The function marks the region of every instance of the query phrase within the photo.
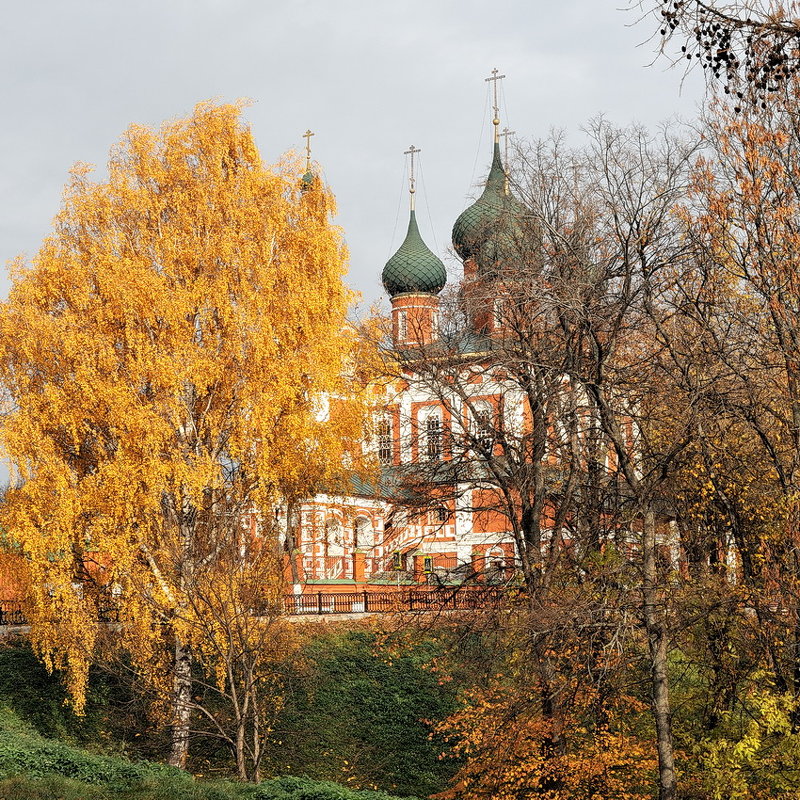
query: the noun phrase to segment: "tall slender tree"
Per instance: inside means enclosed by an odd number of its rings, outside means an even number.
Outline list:
[[[340,232],[331,222],[334,198],[320,180],[300,181],[301,166],[289,158],[270,168],[262,163],[249,128],[240,121],[241,106],[205,104],[158,130],[132,126],[110,156],[108,181],[93,183],[86,166],[75,167],[53,230],[30,265],[16,261],[10,298],[0,309],[0,376],[13,404],[2,425],[2,446],[14,469],[14,483],[3,506],[3,523],[28,565],[32,643],[50,667],[65,668],[74,705],[80,710],[98,630],[98,609],[113,599],[119,610],[120,635],[143,679],[161,686],[169,700],[172,731],[171,764],[184,765],[188,746],[195,614],[205,613],[191,595],[233,543],[271,532],[272,526],[258,527],[258,514],[272,516],[277,501],[337,479],[350,452],[357,459],[362,418],[354,378],[347,362],[353,341],[345,317],[352,294],[341,283],[347,257]],[[240,523],[249,514],[256,520],[248,530]]]
[[[797,252],[800,241],[800,133],[796,112],[800,91],[796,78],[789,83],[785,96],[767,107],[737,113],[724,103],[716,103],[707,122],[708,157],[696,170],[693,207],[686,212],[687,236],[692,238],[697,256],[697,288],[690,312],[713,380],[709,382],[707,419],[701,441],[705,473],[739,558],[742,579],[752,592],[750,601],[759,616],[777,687],[800,698],[800,627],[797,622],[800,585],[800,563],[797,559],[800,475],[800,295]],[[747,459],[748,470],[731,464],[732,453]],[[772,615],[770,607],[780,606],[782,614]]]

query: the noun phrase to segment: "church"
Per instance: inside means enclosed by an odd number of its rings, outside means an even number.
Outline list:
[[[513,195],[501,153],[495,69],[493,117],[494,139],[491,165],[481,195],[454,220],[452,246],[463,263],[463,281],[443,299],[447,276],[444,264],[424,243],[415,218],[414,147],[410,147],[410,214],[405,239],[383,268],[382,283],[391,303],[391,346],[398,368],[388,381],[374,444],[383,475],[380,490],[356,482],[348,496],[316,495],[282,518],[287,580],[299,597],[395,591],[410,587],[487,586],[514,583],[519,571],[520,535],[497,499],[505,487],[491,473],[519,442],[529,449],[534,422],[529,401],[503,370],[502,345],[510,323],[504,314],[498,267],[521,257],[515,245],[527,210]],[[555,508],[547,501],[536,510],[543,548],[558,540],[559,546],[569,546],[569,535]],[[559,469],[559,422],[550,418],[537,459],[555,476]],[[606,475],[615,473],[614,449],[598,434],[593,442]],[[459,323],[457,355],[454,363],[452,347],[438,346],[445,337],[452,346],[452,306],[456,306]],[[674,563],[678,557],[674,536],[661,536],[665,558]],[[635,449],[636,429],[632,421],[628,427],[628,446]],[[423,489],[424,498],[412,497],[414,483]],[[586,410],[578,409],[576,418],[589,420]],[[364,610],[362,601],[354,600],[353,611]]]

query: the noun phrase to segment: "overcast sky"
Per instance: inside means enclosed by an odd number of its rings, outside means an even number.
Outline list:
[[[504,74],[502,122],[525,138],[545,137],[552,128],[564,129],[572,142],[579,143],[581,126],[599,113],[620,124],[636,121],[651,127],[670,116],[695,117],[702,90],[700,74],[683,75],[660,59],[652,66],[655,44],[645,42],[653,25],[636,25],[637,13],[620,9],[626,0],[280,0],[5,0],[0,40],[3,123],[0,135],[0,261],[35,253],[58,208],[68,169],[77,160],[104,166],[109,149],[131,122],[157,125],[166,118],[186,115],[200,100],[250,98],[254,103],[246,112],[265,161],[273,161],[288,148],[302,149],[304,130],[313,129],[313,152],[335,194],[351,255],[350,285],[371,301],[381,296],[380,271],[401,240],[408,220],[403,151],[412,143],[421,149],[422,181],[418,186],[418,215],[424,239],[451,265],[449,231],[489,166],[491,142],[485,78],[495,66]],[[9,280],[2,273],[0,295],[6,295]]]

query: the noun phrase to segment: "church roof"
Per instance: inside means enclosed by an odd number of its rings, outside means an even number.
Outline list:
[[[526,208],[507,191],[505,171],[501,160],[499,143],[495,142],[491,168],[483,192],[478,200],[461,213],[453,226],[452,239],[455,250],[462,259],[474,258],[480,266],[490,267],[518,242],[521,220]]]
[[[425,245],[418,228],[414,211],[411,210],[407,235],[397,252],[387,261],[382,273],[382,283],[391,297],[408,292],[438,293],[445,285],[447,276],[443,262]]]

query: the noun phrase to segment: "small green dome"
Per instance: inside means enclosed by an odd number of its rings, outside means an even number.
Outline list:
[[[415,212],[411,210],[407,236],[397,251],[387,262],[382,273],[382,282],[389,295],[393,297],[401,293],[416,292],[435,294],[442,290],[446,282],[446,271],[443,263],[425,244],[420,235],[415,216]]]
[[[452,232],[452,241],[455,249],[462,260],[474,258],[479,266],[490,267],[505,256],[513,258],[513,254],[518,251],[521,229],[521,220],[525,213],[525,207],[510,194],[505,192],[506,175],[501,161],[499,144],[495,142],[493,160],[484,190],[478,200],[462,212],[455,222]]]

